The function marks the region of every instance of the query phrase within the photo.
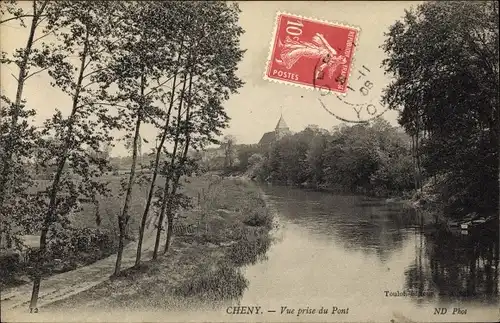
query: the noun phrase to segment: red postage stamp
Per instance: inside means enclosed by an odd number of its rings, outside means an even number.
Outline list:
[[[295,84],[307,87],[326,89],[337,92],[345,93],[347,89],[359,28],[321,21],[285,13],[278,13],[272,46],[264,78],[281,82]]]

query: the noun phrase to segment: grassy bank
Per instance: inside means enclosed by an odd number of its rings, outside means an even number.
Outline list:
[[[105,258],[117,252],[119,235],[117,225],[117,218],[123,207],[123,198],[120,194],[120,182],[125,176],[108,176],[101,180],[109,182],[110,195],[106,197],[102,196],[97,197],[97,205],[87,202],[82,202],[77,210],[67,216],[71,225],[65,231],[66,238],[53,241],[49,244],[47,265],[42,268],[42,277],[46,277],[71,270],[94,263],[98,260]],[[36,263],[34,258],[28,256],[30,251],[39,247],[39,232],[33,232],[22,237],[28,247],[20,253],[9,252],[1,255],[0,278],[0,288],[14,287],[30,282]],[[135,240],[145,202],[147,190],[147,185],[135,184],[130,206],[131,217],[127,234],[126,244]],[[46,180],[38,180],[31,189],[33,193],[44,189],[51,183]]]
[[[154,262],[150,261],[144,263],[140,268],[127,269],[122,276],[103,283],[87,291],[48,306],[47,310],[94,308],[100,309],[111,308],[142,308],[169,309],[178,308],[195,303],[216,305],[221,302],[240,297],[248,284],[240,269],[242,265],[253,263],[265,255],[271,243],[270,232],[273,225],[272,219],[260,194],[259,188],[249,181],[238,179],[217,179],[205,176],[192,180],[187,186],[198,187],[195,196],[196,208],[182,212],[174,228],[174,238],[169,252]],[[143,259],[150,259],[150,253],[146,253]]]

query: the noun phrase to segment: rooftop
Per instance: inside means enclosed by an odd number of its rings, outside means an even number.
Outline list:
[[[288,129],[288,127],[282,115],[281,115],[279,120],[276,126],[276,129]]]

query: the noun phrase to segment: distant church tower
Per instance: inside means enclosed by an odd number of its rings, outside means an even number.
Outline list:
[[[284,119],[282,113],[274,131],[271,131],[264,134],[259,142],[259,145],[268,146],[274,142],[286,136],[291,134],[291,132],[288,127]]]
[[[276,126],[275,131],[275,137],[277,141],[285,136],[290,134],[290,131],[284,119],[282,113]]]

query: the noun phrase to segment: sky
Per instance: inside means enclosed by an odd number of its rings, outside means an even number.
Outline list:
[[[292,132],[297,132],[312,124],[328,129],[341,123],[334,115],[350,120],[359,120],[356,113],[348,103],[372,103],[377,110],[376,115],[385,109],[378,103],[383,89],[391,80],[385,75],[380,65],[385,56],[380,46],[385,40],[384,34],[392,24],[403,16],[404,10],[419,4],[415,2],[393,1],[388,2],[350,1],[335,2],[331,1],[246,1],[238,3],[241,9],[240,24],[245,31],[241,38],[241,48],[246,50],[243,60],[239,63],[238,75],[246,84],[224,104],[226,111],[231,120],[224,134],[234,135],[238,143],[247,144],[257,143],[263,134],[274,129],[281,113]],[[366,79],[374,84],[368,95],[351,92],[341,101],[335,95],[321,96],[319,92],[290,85],[271,82],[263,78],[269,54],[270,46],[274,38],[273,32],[278,11],[331,22],[354,26],[361,29],[355,49],[353,67],[349,81],[350,86],[358,89]],[[53,114],[56,107],[64,111],[70,102],[69,98],[58,89],[49,85],[50,77],[43,72],[29,79],[25,87],[24,96],[27,101],[37,103],[37,115],[33,121],[39,125]],[[10,52],[24,45],[28,35],[28,30],[10,22],[0,27],[0,47],[3,51]],[[2,67],[1,72],[1,91],[11,98],[15,97],[16,83],[11,74],[18,74],[16,66]],[[141,132],[142,137],[149,140],[150,144],[143,145],[143,152],[152,147],[156,133],[155,128],[145,126]],[[382,116],[392,124],[397,125],[397,111],[387,111]],[[111,155],[124,156],[128,154],[122,143],[117,143]],[[364,108],[359,114],[359,119],[366,119],[370,116]],[[365,77],[358,81],[359,71],[364,71]],[[29,9],[30,3],[25,1],[23,5]],[[319,98],[330,113],[321,105]]]

